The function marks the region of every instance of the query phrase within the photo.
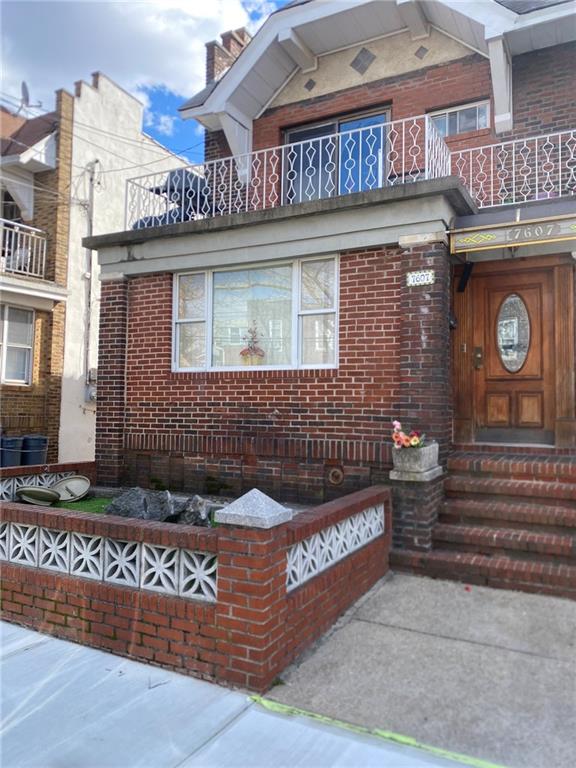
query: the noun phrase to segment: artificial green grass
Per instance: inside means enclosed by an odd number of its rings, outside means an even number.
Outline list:
[[[113,501],[112,497],[90,497],[74,502],[64,502],[56,503],[52,506],[56,507],[79,511],[101,514],[105,513],[105,508]]]

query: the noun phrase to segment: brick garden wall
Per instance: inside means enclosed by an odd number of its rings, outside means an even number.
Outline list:
[[[333,370],[310,370],[171,373],[172,307],[172,275],[164,273],[104,285],[100,346],[97,460],[100,483],[162,485],[174,490],[242,493],[255,486],[272,494],[299,501],[324,500],[386,480],[391,461],[389,432],[392,418],[406,419],[440,442],[444,456],[451,438],[448,311],[449,293],[449,266],[443,245],[406,251],[395,248],[346,252],[340,257],[339,367]],[[405,271],[419,268],[436,269],[436,284],[426,289],[406,287]],[[343,483],[334,486],[329,475],[334,468],[343,471]]]
[[[2,513],[3,535],[9,522],[14,543],[8,545],[11,562],[2,564],[2,610],[4,619],[62,638],[211,680],[264,692],[284,668],[327,630],[340,614],[387,572],[390,543],[390,492],[384,488],[371,488],[300,514],[290,522],[268,530],[221,525],[214,529],[155,523],[5,503]],[[52,571],[29,564],[41,558],[43,549],[23,552],[22,541],[32,542],[35,526],[85,538],[93,554],[100,537],[154,547],[161,553],[171,548],[218,555],[217,595],[214,603],[117,584],[96,576],[85,577]],[[370,509],[384,521],[384,531],[325,571],[287,593],[287,554],[295,544]],[[23,556],[29,563],[13,562]]]

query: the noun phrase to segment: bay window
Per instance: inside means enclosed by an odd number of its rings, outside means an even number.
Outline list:
[[[8,305],[0,304],[0,355],[1,377],[1,383],[27,385],[31,383],[32,365],[32,354],[34,330],[34,311]]]
[[[324,257],[271,264],[202,271],[174,276],[174,369],[181,371],[231,369],[243,367],[262,367],[281,369],[304,367],[334,367],[337,362],[337,260]]]

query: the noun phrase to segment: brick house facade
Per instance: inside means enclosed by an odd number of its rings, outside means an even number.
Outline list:
[[[482,28],[482,47],[432,18],[436,2],[399,22],[391,2],[378,18],[372,2],[353,10],[296,2],[273,14],[253,40],[238,31],[208,45],[208,87],[182,107],[183,116],[199,118],[207,128],[205,168],[196,170],[211,188],[210,209],[127,221],[127,231],[91,240],[103,264],[103,317],[100,364],[102,391],[97,427],[97,456],[101,482],[240,493],[255,487],[297,501],[325,500],[374,483],[392,483],[396,547],[428,551],[446,492],[443,478],[424,484],[391,481],[390,423],[396,417],[438,441],[442,467],[449,467],[456,452],[494,443],[496,450],[543,454],[568,463],[576,448],[573,244],[565,234],[551,242],[529,242],[520,231],[519,246],[457,252],[459,230],[497,239],[491,229],[521,221],[571,221],[576,214],[568,157],[575,147],[576,106],[569,92],[576,52],[561,5],[555,18],[557,45],[546,44],[537,18],[532,19],[532,49],[508,26],[517,15],[493,2],[492,18],[470,17],[471,27]],[[307,259],[337,261],[336,355],[327,366],[302,365],[301,341],[294,341],[292,365],[218,364],[217,342],[207,340],[197,367],[180,364],[181,275],[202,275],[208,310],[184,317],[188,332],[217,336],[221,274],[289,263],[299,276]],[[547,330],[533,330],[533,340],[552,330],[555,348],[543,356],[530,346],[524,376],[513,378],[504,351],[478,344],[476,324],[486,293],[485,324],[504,329],[497,307],[515,291],[497,294],[516,269],[543,283],[537,288],[517,288],[531,313],[553,306],[554,319]],[[293,171],[301,192],[288,201],[290,151],[315,183],[331,182],[328,151],[342,152],[353,131],[371,131],[352,122],[377,114],[386,127],[382,179],[372,187],[353,176],[349,190],[342,189],[346,157],[338,154],[339,178],[331,192],[304,196],[305,171]],[[531,157],[545,151],[555,170],[555,189],[535,186],[521,197],[522,176],[515,177],[503,156]],[[364,41],[346,23],[354,14],[365,22],[371,18],[378,36]],[[431,125],[442,127],[442,168],[434,167],[437,135]],[[414,273],[432,274],[431,284],[410,283]],[[347,159],[359,170],[364,144]],[[544,161],[523,160],[527,177]],[[491,39],[489,22],[508,30]],[[305,160],[306,149],[315,149],[323,160]],[[249,151],[249,160],[220,160]],[[302,305],[294,326],[304,332]],[[341,145],[325,137],[330,124]],[[403,171],[391,174],[391,165],[404,162]],[[227,194],[219,197],[217,173]],[[562,371],[550,373],[552,357]],[[356,61],[365,71],[350,75]],[[475,126],[465,123],[475,108]],[[529,373],[539,365],[550,374]],[[487,375],[498,364],[498,376]]]
[[[56,108],[53,114],[33,119],[35,144],[46,139],[54,142],[53,160],[46,163],[50,166],[34,174],[32,184],[36,187],[32,209],[22,209],[22,223],[40,231],[46,248],[42,282],[35,274],[31,285],[28,279],[17,280],[28,276],[14,274],[10,284],[2,285],[3,300],[7,305],[33,308],[33,349],[31,357],[28,385],[4,383],[4,373],[0,390],[2,398],[2,427],[7,435],[19,435],[27,433],[39,433],[48,436],[48,461],[57,461],[61,390],[64,350],[65,297],[67,282],[68,260],[69,218],[68,192],[71,185],[73,97],[64,90],[56,93]],[[22,142],[22,128],[27,128],[23,120],[13,125],[10,121],[5,126],[9,134],[4,138],[3,156],[8,158],[32,148]],[[17,182],[12,186],[7,178],[5,195],[10,190],[17,196],[21,189]],[[38,304],[26,294],[27,288],[40,293]],[[8,247],[7,236],[3,227],[3,249]]]

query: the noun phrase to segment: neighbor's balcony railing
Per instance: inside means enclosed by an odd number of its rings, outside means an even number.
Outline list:
[[[46,235],[41,230],[0,218],[0,239],[1,245],[0,272],[16,274],[39,278],[44,278],[46,257]]]
[[[143,176],[127,181],[126,228],[144,228],[249,211],[257,211],[427,179],[444,177],[450,175],[450,153],[444,141],[429,118],[420,116],[342,132],[177,169]]]
[[[576,194],[576,130],[572,130],[534,137],[511,140],[482,147],[451,152],[452,173],[460,177],[468,188],[479,207],[488,207],[522,203],[568,196]]]

